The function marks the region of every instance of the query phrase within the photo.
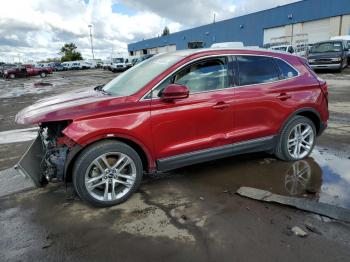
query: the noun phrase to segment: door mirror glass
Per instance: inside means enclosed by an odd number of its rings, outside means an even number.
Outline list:
[[[188,97],[189,95],[189,90],[186,86],[177,84],[170,84],[162,91],[161,96],[162,99],[167,101],[171,101],[177,99],[183,99]]]

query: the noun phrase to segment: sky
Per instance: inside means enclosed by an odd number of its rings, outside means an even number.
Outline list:
[[[213,22],[214,11],[218,21],[290,3],[298,0],[180,0],[173,1],[157,0],[17,0],[0,0],[0,61],[15,62],[37,61],[60,56],[58,52],[64,43],[71,42],[76,44],[85,59],[91,59],[91,51],[88,25],[92,24],[92,29],[95,58],[105,59],[111,55],[116,56],[127,52],[127,44],[149,38],[156,37],[161,34],[165,26],[169,26],[170,32],[174,32]]]

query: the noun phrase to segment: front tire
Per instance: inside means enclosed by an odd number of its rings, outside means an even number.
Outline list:
[[[314,123],[308,118],[301,116],[294,116],[283,128],[279,137],[275,153],[276,157],[282,160],[289,161],[293,161],[303,159],[310,155],[313,149],[315,144],[316,134],[316,129]]]
[[[40,75],[41,78],[45,78],[47,75],[47,73],[45,72],[41,72]]]
[[[140,157],[134,149],[124,143],[116,141],[103,141],[92,145],[85,149],[79,156],[75,163],[73,170],[73,183],[76,191],[81,199],[94,206],[105,207],[116,205],[125,201],[139,188],[142,178],[143,173],[142,162]]]

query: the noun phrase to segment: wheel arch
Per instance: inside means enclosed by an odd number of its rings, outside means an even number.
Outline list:
[[[279,131],[279,133],[283,130],[284,126],[295,116],[303,116],[311,120],[314,124],[316,129],[316,133],[317,135],[320,134],[321,128],[321,119],[320,115],[315,108],[300,108],[287,117],[287,118],[283,123]]]
[[[86,144],[82,146],[78,144],[73,147],[68,154],[66,158],[65,164],[64,179],[66,181],[71,181],[72,177],[72,172],[74,164],[76,160],[83,151],[87,148],[93,145],[102,141],[117,141],[122,142],[128,145],[136,151],[140,157],[142,162],[144,172],[151,172],[155,167],[155,163],[147,149],[137,141],[128,137],[122,136],[115,136],[113,137],[100,137],[90,141]]]

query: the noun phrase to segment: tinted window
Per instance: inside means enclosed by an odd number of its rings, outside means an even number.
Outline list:
[[[227,73],[227,68],[226,59],[222,58],[218,59],[212,59],[203,61],[192,65],[182,70],[176,74],[171,76],[160,84],[157,88],[152,91],[152,97],[159,97],[163,89],[171,83],[175,83],[187,86],[191,93],[203,92],[218,89],[228,88]]]
[[[275,81],[279,79],[279,74],[277,68],[273,62],[272,58],[268,57],[258,56],[238,56],[237,59],[239,71],[239,85],[249,85],[254,84],[265,83]]]
[[[298,75],[298,72],[288,64],[282,60],[280,59],[274,59],[274,60],[279,68],[280,69],[281,77],[285,79],[294,77]]]

